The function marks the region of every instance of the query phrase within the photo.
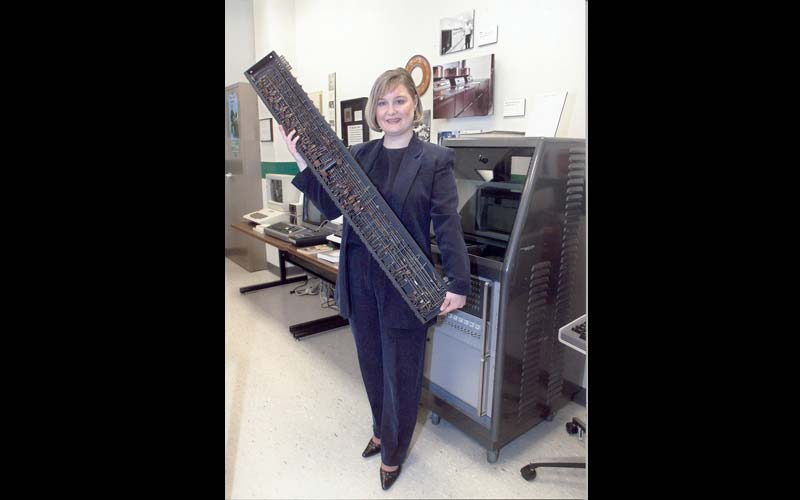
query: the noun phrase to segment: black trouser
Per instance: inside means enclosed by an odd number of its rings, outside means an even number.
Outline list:
[[[387,287],[393,286],[375,261],[363,246],[347,248],[348,269],[360,269],[350,280],[350,296],[351,310],[349,321],[354,337],[361,371],[373,417],[373,433],[381,442],[382,462],[389,466],[400,465],[405,460],[415,426],[421,390],[427,327],[422,325],[411,329],[394,328],[384,323],[380,309]]]

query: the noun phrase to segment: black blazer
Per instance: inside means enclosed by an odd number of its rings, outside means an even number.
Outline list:
[[[455,154],[452,150],[420,140],[414,135],[404,156],[392,189],[392,202],[390,206],[425,254],[431,261],[430,228],[432,223],[442,258],[442,265],[449,282],[448,291],[461,295],[467,295],[470,289],[469,261],[458,212],[458,198],[453,169]],[[308,168],[294,177],[293,184],[304,193],[330,221],[342,214]],[[351,227],[345,218],[342,237],[338,277],[336,287],[336,300],[340,315],[346,318],[350,316],[349,277],[354,273],[360,273],[362,268],[348,269],[346,255]],[[419,321],[395,288],[391,287],[382,306],[383,315],[387,322],[397,328],[409,328],[421,326]],[[383,143],[383,138],[353,146],[350,152],[368,175],[373,166]]]

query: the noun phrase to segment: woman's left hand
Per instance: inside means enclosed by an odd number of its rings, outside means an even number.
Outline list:
[[[466,296],[462,295],[458,295],[450,292],[446,292],[446,295],[442,305],[441,304],[439,316],[443,316],[454,310],[459,309],[465,305],[466,301]]]

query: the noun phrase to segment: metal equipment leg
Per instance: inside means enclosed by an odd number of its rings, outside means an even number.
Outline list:
[[[528,481],[532,481],[536,476],[536,468],[541,467],[572,468],[586,468],[586,459],[582,457],[578,457],[571,460],[573,461],[543,462],[532,462],[520,469],[521,476]],[[581,440],[587,431],[587,426],[583,421],[576,417],[571,421],[566,423],[566,431],[570,434],[578,434],[578,438]]]
[[[301,338],[321,332],[348,325],[350,321],[338,315],[336,315],[305,322],[290,326],[290,332],[296,340],[300,340]]]
[[[303,281],[307,279],[306,275],[299,276],[286,279],[285,252],[279,249],[279,258],[280,280],[272,282],[248,286],[240,288],[240,293],[243,294],[267,288]]]

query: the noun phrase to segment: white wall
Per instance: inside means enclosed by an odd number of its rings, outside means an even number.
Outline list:
[[[407,0],[403,2],[377,0],[226,0],[226,85],[245,80],[244,71],[273,50],[287,59],[293,67],[293,73],[306,92],[323,91],[327,102],[327,74],[335,72],[337,76],[337,101],[368,96],[374,79],[385,70],[404,66],[414,54],[426,56],[432,66],[495,53],[494,116],[432,120],[432,141],[439,130],[525,130],[533,97],[539,93],[567,90],[568,96],[557,133],[558,137],[586,138],[586,0]],[[487,19],[493,19],[499,27],[497,43],[439,57],[440,19],[454,16],[475,8],[475,36]],[[261,143],[261,161],[293,161],[274,124],[273,143]],[[526,117],[503,118],[503,99],[527,97]],[[424,109],[432,109],[432,86],[422,98]],[[271,116],[259,100],[259,117]],[[382,134],[369,131],[373,140]]]
[[[337,77],[337,101],[368,96],[373,80],[386,69],[404,66],[411,56],[422,53],[433,66],[495,53],[494,116],[432,120],[433,139],[439,130],[525,130],[533,98],[538,93],[567,90],[568,96],[557,133],[559,137],[586,138],[586,0],[408,0],[403,3],[381,0],[252,0],[254,25],[254,63],[273,50],[286,57],[293,67],[293,73],[307,92],[324,91],[327,98],[327,75],[335,71]],[[439,57],[439,19],[456,15],[472,8],[476,10],[476,33],[490,17],[499,26],[497,43]],[[275,129],[275,143],[262,144],[262,161],[292,161]],[[527,97],[526,117],[502,117],[503,99]],[[422,96],[424,109],[432,109],[432,87]],[[261,104],[261,117],[270,116]],[[371,139],[382,135],[371,131]]]
[[[295,17],[295,0],[255,0],[253,12],[254,23],[256,27],[254,40],[255,52],[255,58],[253,64],[264,57],[270,52],[274,51],[283,56],[289,61],[293,68],[293,74],[297,76],[295,61],[297,59],[295,49],[296,26]],[[294,162],[285,146],[277,128],[277,123],[273,122],[273,143],[261,143],[261,161],[267,161]],[[259,118],[267,118],[272,116],[259,98]]]
[[[252,65],[255,52],[254,40],[253,5],[253,0],[225,0],[225,87],[238,82],[245,82],[244,71]]]

